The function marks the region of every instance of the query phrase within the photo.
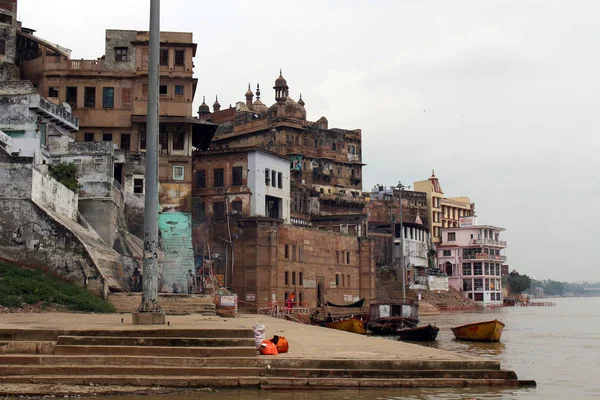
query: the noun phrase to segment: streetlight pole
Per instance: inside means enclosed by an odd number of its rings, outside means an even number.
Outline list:
[[[399,197],[399,208],[400,230],[400,250],[402,278],[402,291],[403,299],[407,298],[406,297],[406,275],[404,257],[404,240],[403,217],[402,194],[404,187],[401,182],[398,183]]]
[[[159,78],[160,24],[160,0],[150,0],[149,58],[147,116],[147,125],[146,132],[147,136],[145,186],[144,227],[143,281],[142,299],[137,313],[133,314],[132,320],[134,324],[165,324],[165,315],[158,302],[158,157],[159,105]]]

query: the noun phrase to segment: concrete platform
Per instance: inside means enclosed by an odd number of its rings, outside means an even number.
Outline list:
[[[513,371],[502,370],[499,362],[376,337],[370,337],[255,315],[243,315],[239,318],[204,317],[197,315],[167,317],[169,324],[163,327],[132,325],[130,315],[58,314],[5,314],[0,322],[0,382],[0,395],[20,388],[22,394],[39,393],[40,387],[53,384],[62,386],[93,385],[143,388],[156,385],[174,388],[233,387],[257,387],[267,389],[301,388],[305,389],[355,387],[371,388],[388,387],[455,387],[490,386],[516,387],[536,385],[531,381],[520,381]],[[257,356],[251,326],[258,321],[267,325],[267,338],[276,335],[285,336],[290,344],[290,353],[273,356]]]

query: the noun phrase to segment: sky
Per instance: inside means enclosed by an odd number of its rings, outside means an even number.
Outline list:
[[[392,0],[388,1],[328,0],[293,2],[253,0],[223,1],[163,0],[161,6],[161,31],[192,31],[199,48],[195,58],[195,75],[199,80],[194,105],[196,111],[204,95],[211,106],[217,94],[222,107],[243,100],[248,84],[261,84],[261,100],[268,105],[274,103],[273,83],[282,68],[293,99],[302,94],[310,121],[325,115],[331,128],[362,129],[365,191],[377,184],[406,184],[429,178],[433,168],[447,197],[468,196],[475,203],[479,222],[507,228],[502,237],[509,242],[506,252],[510,268],[540,279],[575,281],[600,281],[600,258],[595,257],[600,216],[600,136],[597,109],[600,99],[600,54],[598,50],[600,3],[596,0],[455,0]],[[149,0],[105,0],[101,2],[74,0],[19,0],[19,18],[25,27],[37,30],[36,35],[72,50],[72,58],[96,59],[104,54],[104,29],[148,30]]]

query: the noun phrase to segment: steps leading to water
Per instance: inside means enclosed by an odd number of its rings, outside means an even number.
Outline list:
[[[159,303],[166,314],[172,315],[195,314],[199,314],[208,316],[212,316],[216,315],[216,311],[213,296],[193,294],[192,295],[184,294],[159,294]],[[136,312],[141,302],[141,293],[110,293],[108,297],[109,302],[114,306],[117,312],[124,313],[131,313]]]
[[[519,381],[514,372],[500,369],[500,362],[488,360],[467,360],[330,359],[288,358],[284,356],[257,356],[252,329],[136,329],[119,331],[100,330],[82,331],[56,331],[14,330],[10,332],[0,330],[0,338],[10,336],[13,343],[28,343],[27,340],[54,338],[53,354],[0,354],[0,396],[3,388],[12,385],[29,384],[33,394],[36,385],[109,385],[147,387],[159,385],[163,387],[256,387],[268,389],[354,387],[366,388],[389,387],[448,387],[493,386],[514,387],[532,385],[530,381]]]

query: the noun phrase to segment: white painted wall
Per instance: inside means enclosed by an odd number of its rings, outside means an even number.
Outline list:
[[[248,154],[248,187],[252,193],[250,214],[253,216],[266,216],[266,196],[272,196],[282,199],[281,203],[280,216],[286,223],[290,223],[290,162],[279,157],[259,151],[250,151]],[[265,169],[282,173],[282,189],[279,189],[277,185],[273,186],[265,184]]]
[[[57,213],[75,221],[77,220],[78,204],[78,195],[60,183],[49,176],[41,173],[37,169],[33,168],[32,179],[32,201],[36,203],[41,204]]]

